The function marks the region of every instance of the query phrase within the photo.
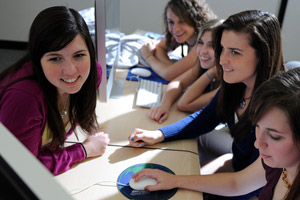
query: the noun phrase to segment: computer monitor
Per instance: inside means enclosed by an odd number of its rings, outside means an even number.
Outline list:
[[[70,196],[53,177],[53,175],[44,166],[18,139],[14,137],[14,135],[7,130],[1,122],[0,124],[0,182],[1,186],[0,199],[23,199],[27,200],[41,199],[45,200],[62,199],[67,200],[72,199]]]
[[[110,69],[108,79],[107,76],[107,61],[106,57],[107,53],[106,44],[106,40],[107,34],[113,34],[120,38],[120,0],[95,0],[95,41],[97,53],[97,59],[102,67],[102,82],[99,89],[100,101],[107,102],[112,95],[114,97],[119,96],[122,91],[123,86],[124,82],[115,80],[115,72],[118,65],[120,47],[118,41],[115,47],[114,58]]]

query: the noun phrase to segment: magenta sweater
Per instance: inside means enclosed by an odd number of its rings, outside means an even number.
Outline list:
[[[55,150],[50,150],[46,145],[42,147],[42,137],[47,121],[47,109],[43,94],[37,82],[32,80],[25,80],[16,83],[7,88],[3,96],[0,100],[0,122],[18,138],[31,153],[36,157],[55,175],[66,171],[71,168],[72,164],[79,162],[85,159],[85,154],[80,144],[75,144],[62,149],[58,148]],[[12,79],[32,75],[33,71],[31,63],[26,63],[18,72],[13,75]],[[98,88],[100,84],[102,75],[101,66],[97,63],[98,78]],[[74,132],[71,129],[67,134],[66,138]],[[2,83],[0,86],[0,92],[3,86]]]

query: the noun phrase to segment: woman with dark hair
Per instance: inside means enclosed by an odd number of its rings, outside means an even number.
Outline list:
[[[34,20],[30,30],[28,52],[26,56],[0,74],[0,121],[54,174],[58,174],[70,169],[71,165],[87,158],[101,155],[105,152],[109,139],[107,134],[100,132],[95,112],[97,97],[97,89],[101,81],[101,66],[96,63],[94,46],[85,21],[76,10],[64,7],[57,6],[48,8],[40,12]],[[63,145],[67,137],[73,133],[77,125],[90,136],[83,142],[64,148]]]
[[[158,179],[158,184],[154,186],[149,186],[145,188],[151,191],[169,189],[177,187],[227,196],[240,195],[257,189],[263,187],[258,199],[267,200],[277,199],[292,200],[300,199],[300,194],[299,190],[300,182],[300,125],[299,121],[300,113],[300,69],[296,68],[284,73],[282,73],[266,81],[254,92],[252,101],[249,108],[249,119],[256,128],[256,140],[254,144],[259,151],[260,157],[252,164],[239,172],[233,173],[222,173],[210,175],[194,175],[186,176],[174,175],[158,170],[146,170],[138,172],[133,176],[137,182],[141,177],[146,176]]]
[[[233,139],[231,147],[233,158],[224,163],[219,163],[220,168],[219,171],[240,171],[248,166],[258,158],[258,150],[254,148],[255,134],[255,127],[250,123],[248,106],[256,89],[264,82],[281,71],[285,71],[281,46],[281,33],[278,19],[273,14],[256,10],[251,10],[238,13],[231,16],[214,30],[216,63],[219,72],[223,78],[220,89],[209,104],[201,110],[175,123],[155,131],[149,131],[137,129],[130,135],[129,139],[131,146],[143,146],[147,144],[151,145],[159,142],[198,137],[206,133],[210,132],[207,136],[213,135],[218,132],[211,132],[220,122],[227,124]],[[212,141],[208,138],[206,142],[214,148],[218,142],[222,145],[222,137],[215,136]],[[247,199],[259,192],[255,191],[253,193],[240,197],[236,197],[236,199]],[[222,199],[220,196],[215,199]]]
[[[205,1],[191,0],[170,0],[165,7],[164,13],[163,15],[165,27],[165,38],[160,41],[154,48],[152,43],[145,44],[140,50],[141,54],[143,58],[157,74],[166,80],[171,81],[192,67],[197,59],[196,46],[199,32],[202,25],[208,21],[217,18],[209,8]],[[174,50],[179,46],[183,47],[184,43],[188,46],[188,54],[183,58],[175,63],[169,58],[168,53]],[[182,56],[183,54],[183,48],[182,49]]]

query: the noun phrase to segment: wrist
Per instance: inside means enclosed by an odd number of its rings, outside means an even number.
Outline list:
[[[148,61],[146,60],[152,56],[154,55],[150,54],[148,55],[143,59],[146,61]]]
[[[210,75],[209,74],[207,70],[205,73],[210,80],[212,81],[210,82],[215,82],[215,78],[214,78]]]
[[[165,137],[162,131],[160,130],[156,130],[158,131],[156,141],[156,143],[159,143],[164,141]]]
[[[173,175],[172,178],[172,184],[173,182],[172,187],[175,188],[184,188],[182,183],[181,176],[182,175]]]
[[[87,157],[87,152],[85,147],[83,143],[80,143],[81,146],[84,152],[85,158],[85,160],[88,156]]]
[[[161,102],[160,106],[163,107],[163,108],[168,110],[169,111],[172,105],[172,103],[170,102]]]

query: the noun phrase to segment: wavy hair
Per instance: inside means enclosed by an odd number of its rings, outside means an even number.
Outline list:
[[[165,31],[166,45],[169,50],[171,50],[178,45],[177,44],[173,45],[171,44],[175,42],[175,41],[172,34],[170,32],[168,28],[168,23],[167,14],[169,8],[176,16],[182,20],[187,24],[195,29],[196,34],[198,34],[201,27],[204,23],[212,19],[216,19],[217,17],[216,16],[209,7],[206,3],[205,1],[191,0],[170,0],[165,7],[164,13],[163,16],[165,28]]]

